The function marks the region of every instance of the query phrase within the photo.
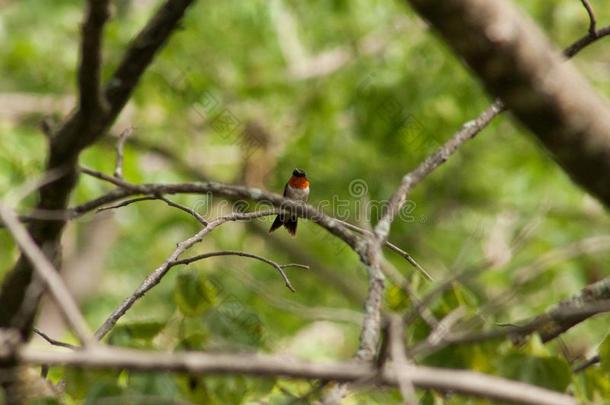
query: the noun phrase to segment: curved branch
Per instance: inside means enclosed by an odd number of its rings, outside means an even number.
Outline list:
[[[258,255],[237,251],[219,251],[217,252],[213,252],[202,254],[188,258],[177,260],[170,264],[170,267],[182,264],[187,265],[197,261],[212,257],[225,256],[236,256],[252,258],[268,264],[278,271],[286,285],[291,291],[296,292],[284,271],[285,268],[292,267],[305,269],[309,269],[309,266],[293,263],[281,265],[276,262]]]

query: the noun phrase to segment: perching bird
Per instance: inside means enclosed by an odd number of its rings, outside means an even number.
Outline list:
[[[285,186],[283,196],[294,200],[307,201],[309,194],[309,182],[304,171],[300,169],[294,169],[291,177]],[[277,216],[269,230],[271,232],[284,225],[288,231],[293,236],[295,236],[297,227],[298,218],[296,214],[282,213]]]

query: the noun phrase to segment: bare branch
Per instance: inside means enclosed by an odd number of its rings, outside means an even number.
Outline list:
[[[98,171],[83,166],[79,166],[79,171],[82,173],[101,180],[112,184],[118,187],[134,191],[134,186],[121,178],[110,176]]]
[[[599,39],[604,37],[610,35],[610,26],[607,26],[596,31],[594,36],[589,34],[584,36],[572,44],[566,49],[564,51],[564,55],[569,58],[575,55],[583,49],[589,45],[595,42]]]
[[[414,309],[422,320],[428,324],[431,328],[435,328],[438,324],[437,320],[430,310],[424,305],[422,303],[413,290],[407,279],[404,278],[401,273],[390,264],[384,264],[382,267],[383,273],[391,279],[393,283],[400,287],[404,291],[411,301]]]
[[[594,285],[583,291],[582,295],[563,301],[550,310],[529,320],[519,322],[515,325],[510,325],[503,328],[479,333],[465,334],[454,333],[435,341],[427,341],[417,345],[408,352],[412,355],[421,355],[432,352],[451,345],[480,342],[494,339],[509,338],[518,341],[534,333],[538,333],[543,342],[547,342],[557,337],[579,323],[595,315],[610,312],[610,297],[599,301],[586,296],[587,291],[592,291],[598,287]],[[608,292],[602,293],[600,289],[600,294],[609,296]],[[609,282],[605,281],[606,287]]]
[[[109,82],[103,93],[109,105],[108,111],[103,114],[89,114],[82,108],[78,108],[68,116],[54,133],[49,142],[49,154],[45,171],[48,172],[59,169],[66,171],[64,176],[40,188],[36,210],[43,212],[52,211],[64,211],[67,207],[70,194],[76,183],[77,177],[76,165],[81,151],[102,136],[124,107],[143,73],[179,23],[188,7],[195,0],[167,0],[159,9],[132,43]],[[79,82],[83,90],[79,106],[88,109],[88,104],[99,85],[99,66],[97,62],[101,41],[101,18],[103,19],[103,5],[108,4],[108,0],[89,0],[91,25],[85,23],[86,32],[83,37],[81,49],[83,50],[82,67],[79,71]],[[32,277],[33,270],[30,261],[22,254],[11,272],[4,277],[0,291],[0,327],[8,327],[14,314],[20,310]],[[32,237],[39,246],[45,246],[45,252],[51,260],[56,260],[60,254],[60,242],[65,220],[48,221],[33,219],[29,227]],[[21,331],[23,337],[27,338],[31,331],[34,312],[24,315],[25,325]]]
[[[447,160],[464,143],[473,138],[486,127],[493,118],[505,110],[505,107],[500,99],[496,99],[489,107],[473,120],[464,124],[461,129],[457,132],[441,147],[433,154],[426,159],[412,171],[404,176],[400,186],[391,198],[387,209],[384,215],[377,225],[376,230],[383,241],[387,238],[393,219],[401,209],[411,189],[421,182],[428,175]],[[575,55],[587,46],[599,39],[610,34],[610,27],[606,27],[598,31],[595,36],[588,35],[576,41],[564,50],[564,55],[569,58]]]
[[[157,198],[163,201],[168,205],[179,209],[190,214],[191,215],[195,218],[196,218],[198,222],[205,226],[208,225],[208,221],[205,219],[198,213],[194,210],[185,206],[172,201],[162,195],[158,195]]]
[[[409,253],[390,242],[386,240],[385,244],[389,249],[394,251],[398,254],[405,259],[427,279],[433,281],[432,276],[418,264],[415,260]],[[357,226],[345,221],[336,219],[344,225],[349,229],[353,230],[361,234],[372,236],[373,232],[363,228]]]
[[[601,359],[600,355],[595,355],[589,359],[584,362],[573,368],[573,372],[575,373],[579,373],[592,366],[599,363]]]
[[[396,369],[396,376],[401,394],[406,405],[413,405],[419,403],[409,373],[405,372],[413,365],[407,360],[403,341],[404,337],[404,325],[399,315],[391,315],[389,321],[389,340],[390,350],[393,362]]]
[[[109,6],[109,0],[87,0],[85,21],[82,28],[81,59],[78,75],[79,87],[79,104],[81,113],[88,117],[101,112],[107,107],[106,103],[101,93],[100,79],[102,60],[102,45],[103,27],[110,15]]]
[[[533,21],[518,10],[511,2],[502,0],[462,0],[449,2],[439,1],[410,0],[409,2],[422,17],[426,18],[452,48],[475,72],[490,94],[500,97],[512,114],[540,140],[573,181],[604,203],[610,206],[610,183],[598,180],[610,175],[610,105],[596,93],[571,64],[566,64],[558,51],[549,45],[550,41]]]
[[[67,323],[71,326],[83,345],[87,346],[93,344],[94,340],[85,320],[77,306],[70,292],[54,267],[49,260],[36,244],[25,228],[20,222],[15,214],[8,208],[0,203],[0,216],[10,232],[19,246],[23,254],[28,258],[39,275],[46,283],[63,316]]]
[[[187,265],[197,261],[211,257],[224,256],[236,256],[252,258],[268,264],[278,271],[283,279],[286,285],[291,291],[296,292],[284,271],[285,268],[294,267],[305,269],[309,269],[309,266],[298,264],[289,264],[281,265],[276,262],[258,255],[237,251],[220,251],[216,252],[207,253],[184,259],[174,261],[171,265],[172,266],[183,264]]]
[[[372,264],[369,268],[369,295],[365,304],[366,312],[362,331],[359,355],[364,347],[375,350],[376,339],[369,339],[368,343],[362,338],[378,336],[379,325],[380,302],[378,298],[383,292],[383,281],[379,282],[375,276],[377,264],[379,263],[380,249],[381,244],[386,244],[392,222],[404,204],[411,189],[420,182],[429,174],[448,159],[463,143],[475,136],[490,123],[493,118],[504,110],[503,103],[497,98],[487,109],[474,120],[467,123],[447,142],[433,154],[423,161],[416,169],[404,176],[400,186],[393,195],[383,216],[374,229],[375,238],[369,242],[367,256],[364,261]],[[325,399],[326,404],[337,402],[347,393],[347,385],[341,385],[330,393]],[[425,308],[426,302],[416,303],[414,313],[421,314]],[[479,272],[475,269],[464,273],[462,277],[468,277]],[[444,284],[434,291],[441,291],[451,282]],[[573,49],[574,54],[583,47]],[[431,293],[428,298],[434,297]],[[587,42],[585,46],[592,42]]]
[[[98,198],[71,209],[72,215],[76,217],[110,203],[135,195],[155,195],[188,193],[193,194],[211,194],[232,199],[246,199],[269,204],[289,211],[302,218],[309,219],[345,242],[363,258],[364,248],[360,242],[360,238],[344,226],[342,222],[325,214],[308,204],[283,197],[277,194],[250,187],[212,182],[165,184],[150,183],[146,184],[133,184],[104,174],[88,168],[81,168],[81,172],[113,184],[119,187]]]
[[[143,201],[158,200],[165,202],[169,206],[177,208],[192,215],[197,221],[203,225],[207,225],[207,220],[194,210],[183,205],[172,201],[168,199],[162,195],[156,195],[152,196],[147,196],[130,199],[124,201],[118,204],[97,208],[96,213],[119,208],[127,206],[137,202]]]
[[[204,237],[217,227],[229,221],[240,221],[253,219],[278,214],[279,210],[275,209],[273,210],[252,212],[250,213],[235,213],[212,220],[201,230],[191,237],[177,244],[177,246],[171,254],[159,267],[149,274],[133,294],[126,299],[119,306],[106,320],[101,327],[97,330],[95,336],[100,341],[116,323],[133,305],[138,300],[161,281],[165,275],[176,262],[181,254],[196,244],[202,241]],[[294,290],[288,281],[287,286],[294,291]]]
[[[126,200],[114,205],[112,205],[101,207],[96,210],[96,213],[102,212],[104,211],[111,210],[127,206],[137,202],[144,201],[156,200],[160,199],[155,196],[144,196]]]
[[[581,2],[585,8],[590,20],[589,30],[589,35],[592,36],[596,36],[596,20],[594,12],[588,0],[581,0]]]
[[[55,346],[67,348],[75,350],[75,349],[79,349],[79,347],[65,342],[59,341],[50,337],[46,334],[36,328],[33,328],[33,332],[38,335],[50,344]]]
[[[380,242],[386,242],[392,222],[404,204],[409,192],[428,175],[439,166],[448,160],[451,155],[456,152],[463,143],[477,135],[480,131],[486,127],[496,115],[503,111],[503,106],[501,102],[497,100],[475,119],[464,124],[460,130],[448,141],[435,152],[426,159],[412,171],[404,176],[399,187],[392,196],[383,216],[377,224],[375,228],[375,233]]]
[[[194,0],[167,0],[137,36],[131,43],[124,56],[105,89],[105,95],[111,105],[110,118],[114,120],[132,94],[142,75],[151,63],[156,54],[166,42],[181,20],[187,8],[194,3]]]
[[[447,391],[502,401],[536,405],[574,405],[575,401],[572,397],[539,387],[471,371],[414,366],[410,366],[402,369],[386,368],[378,375],[379,371],[371,365],[351,362],[341,363],[307,363],[293,358],[264,355],[232,354],[211,354],[194,352],[178,353],[158,353],[128,349],[98,347],[82,351],[63,352],[41,351],[30,348],[22,348],[18,353],[18,358],[22,363],[109,369],[123,369],[143,371],[158,371],[187,372],[191,374],[242,374],[256,376],[278,376],[300,379],[332,380],[345,382],[362,381],[397,386],[396,372],[400,372],[409,378],[413,385],[420,388]]]
[[[466,310],[463,306],[459,306],[444,317],[429,334],[426,340],[427,344],[431,345],[435,345],[444,340],[446,336],[450,333],[452,326],[461,318],[465,315]]]
[[[123,177],[123,172],[124,150],[124,146],[127,139],[133,132],[133,127],[129,127],[121,132],[116,143],[116,160],[114,173],[114,177],[122,179]]]

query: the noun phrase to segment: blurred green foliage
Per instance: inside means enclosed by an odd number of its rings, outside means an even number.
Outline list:
[[[145,145],[160,145],[211,179],[252,185],[280,192],[293,167],[305,168],[312,183],[310,202],[355,223],[365,224],[368,210],[373,222],[402,177],[491,101],[474,78],[404,3],[395,1],[199,1],[146,74],[112,133],[133,124],[138,144],[127,142],[124,177],[133,182],[194,181],[194,176]],[[607,233],[610,222],[602,208],[578,189],[533,139],[504,114],[413,191],[407,209],[392,228],[391,240],[411,253],[437,280],[429,283],[397,256],[387,251],[387,260],[404,274],[420,296],[433,289],[442,280],[487,258],[496,264],[475,279],[453,286],[430,305],[439,319],[459,307],[465,308],[464,327],[489,328],[533,316],[608,273],[609,246],[534,266],[540,258],[560,252],[571,243]],[[110,344],[156,350],[262,351],[293,354],[311,360],[349,359],[357,349],[359,324],[354,320],[332,321],[341,310],[360,311],[366,288],[366,274],[354,253],[311,223],[301,221],[296,241],[282,231],[270,238],[265,235],[270,217],[254,225],[231,223],[216,230],[190,253],[228,249],[248,251],[282,263],[306,260],[312,270],[286,269],[298,293],[291,293],[269,265],[243,258],[221,257],[175,268],[122,319],[107,339]],[[45,140],[38,127],[43,116],[62,117],[74,94],[82,1],[5,0],[0,2],[0,116],[0,196],[11,201],[13,191],[39,174],[45,162]],[[64,238],[66,262],[82,264],[73,274],[87,272],[79,297],[90,325],[99,325],[173,249],[175,244],[196,232],[199,223],[158,201],[147,201],[71,221]],[[53,382],[65,381],[62,403],[255,403],[261,399],[271,404],[310,403],[320,394],[316,384],[302,381],[93,371],[55,368],[49,374]],[[610,396],[608,338],[602,346],[602,365],[574,375],[569,367],[593,352],[609,330],[606,318],[591,319],[539,352],[502,341],[446,348],[418,361],[436,366],[469,368],[576,394],[579,400],[596,403]],[[579,1],[519,2],[561,48],[585,34],[589,21]],[[116,0],[113,18],[105,29],[104,76],[108,77],[129,41],[156,8],[157,1]],[[610,95],[608,40],[603,40],[578,55],[574,63],[602,94]],[[115,163],[111,138],[85,151],[80,163],[111,174]],[[177,195],[171,197],[210,218],[228,209],[217,197]],[[397,390],[363,390],[352,395],[345,403],[401,403]],[[292,27],[305,52],[292,66],[282,43],[289,15],[297,23]],[[82,177],[72,199],[76,205],[102,194],[109,186]],[[16,260],[17,251],[7,232],[0,232],[0,279]],[[310,73],[327,62],[310,62],[323,53],[345,61],[333,72],[299,79],[298,68]],[[401,289],[389,283],[385,307],[407,312],[413,305]],[[421,391],[423,404],[484,403],[458,396]],[[430,328],[419,320],[408,328],[409,345],[426,339]],[[600,24],[610,21],[610,2],[603,0],[594,4]],[[34,201],[31,195],[18,205],[24,214]],[[73,340],[60,326],[46,323],[64,335],[55,337]],[[353,290],[349,296],[337,279]],[[58,103],[40,103],[43,96]]]

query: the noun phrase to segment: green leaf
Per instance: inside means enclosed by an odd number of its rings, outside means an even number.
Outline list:
[[[179,387],[174,377],[171,373],[145,373],[135,372],[133,373],[129,373],[127,385],[130,391],[135,391],[144,395],[152,396],[169,400],[176,398],[179,391]],[[140,402],[143,404],[148,402]]]
[[[544,357],[532,356],[520,353],[512,353],[505,356],[500,357],[496,365],[499,374],[507,378],[520,381],[525,382],[561,392],[565,391],[571,380],[572,372],[568,363],[563,359],[556,357]]]
[[[142,347],[142,343],[148,344],[165,326],[166,322],[152,321],[137,321],[118,324],[112,331],[108,341],[112,344],[120,346],[137,347]]]
[[[165,322],[155,321],[137,321],[119,325],[129,331],[131,336],[136,339],[140,339],[149,340],[155,337],[165,326]]]
[[[197,316],[202,314],[214,306],[217,299],[217,295],[216,290],[212,284],[205,278],[195,271],[187,271],[179,274],[177,278],[174,293],[174,300],[180,311],[184,316],[191,317]]]
[[[261,398],[268,394],[272,391],[276,384],[277,380],[276,378],[252,378],[247,380],[249,394],[254,398]]]
[[[238,375],[236,376],[211,377],[205,378],[205,384],[211,397],[215,400],[214,403],[219,404],[233,404],[237,405],[242,403],[248,391],[246,380],[243,376]]]
[[[214,309],[205,319],[206,324],[213,335],[221,337],[230,342],[251,346],[259,346],[262,342],[264,331],[264,327],[257,314],[244,306],[239,302],[235,300],[227,300],[219,307]]]
[[[88,388],[88,394],[84,402],[85,405],[93,405],[101,402],[106,398],[106,400],[110,400],[110,398],[115,398],[122,394],[122,389],[114,382],[102,381],[100,382],[93,382]]]

